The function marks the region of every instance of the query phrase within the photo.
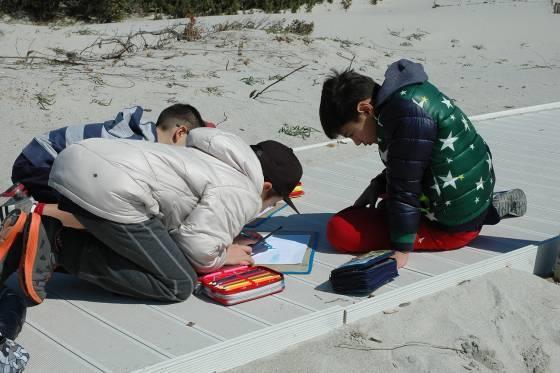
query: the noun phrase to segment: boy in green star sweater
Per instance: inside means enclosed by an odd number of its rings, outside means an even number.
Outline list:
[[[504,215],[522,216],[526,209],[526,197],[520,189],[494,194],[495,177],[490,149],[464,113],[451,100],[430,83],[422,65],[406,60],[401,60],[392,64],[385,74],[385,80],[381,86],[369,78],[349,70],[332,75],[324,82],[320,107],[321,124],[327,136],[334,138],[340,135],[352,139],[356,145],[377,143],[381,158],[386,167],[381,174],[374,178],[352,207],[339,212],[328,223],[327,236],[331,244],[340,251],[357,253],[374,250],[395,250],[398,268],[404,266],[411,250],[448,250],[463,247],[477,237],[484,224],[496,224]],[[382,201],[376,206],[377,200],[381,195]]]

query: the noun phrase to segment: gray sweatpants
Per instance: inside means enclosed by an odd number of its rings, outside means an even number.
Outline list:
[[[192,294],[197,276],[189,261],[171,238],[160,220],[153,218],[148,221],[136,224],[120,224],[97,218],[76,215],[79,221],[86,227],[87,231],[64,228],[59,236],[58,245],[60,250],[58,261],[69,273],[112,292],[138,298],[165,301],[183,301]]]

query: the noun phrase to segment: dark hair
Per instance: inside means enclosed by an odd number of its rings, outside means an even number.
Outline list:
[[[199,127],[205,127],[205,123],[197,109],[190,105],[186,104],[175,104],[168,107],[161,112],[156,123],[156,127],[167,130],[178,125],[177,121],[186,122],[187,128],[190,130]]]
[[[342,72],[338,72],[332,69],[332,74],[328,76],[323,85],[319,113],[321,124],[325,133],[329,138],[334,139],[339,135],[340,128],[350,121],[354,121],[358,119],[357,103],[365,99],[372,98],[375,87],[378,86],[371,78],[357,73],[350,68]]]

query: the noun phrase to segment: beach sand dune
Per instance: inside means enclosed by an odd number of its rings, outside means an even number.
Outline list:
[[[284,124],[310,127],[320,130],[318,108],[322,83],[331,68],[342,69],[351,67],[380,81],[388,64],[403,57],[423,63],[432,81],[451,97],[470,115],[551,102],[559,100],[560,66],[560,17],[552,13],[550,1],[405,0],[384,0],[373,6],[368,0],[354,0],[348,12],[341,9],[340,3],[317,5],[311,13],[271,15],[260,14],[219,17],[201,17],[195,21],[205,37],[194,41],[161,40],[161,36],[147,35],[132,40],[135,47],[117,59],[105,58],[119,49],[119,44],[105,42],[119,36],[123,37],[139,31],[160,31],[187,20],[160,20],[132,19],[119,23],[96,25],[34,25],[5,19],[0,25],[0,111],[2,115],[2,156],[0,160],[0,188],[8,187],[11,164],[21,149],[35,135],[65,125],[111,119],[123,107],[141,105],[148,109],[144,119],[155,120],[162,109],[175,102],[190,102],[199,108],[206,118],[252,142],[274,137],[294,147],[327,140],[322,132],[310,130],[309,136],[290,136],[278,132]],[[285,18],[287,25],[294,18],[314,23],[314,32],[308,36],[276,34],[259,29],[208,33],[212,26],[234,21],[251,22],[264,26]],[[261,90],[278,78],[303,65],[307,66],[270,88],[256,99],[250,98],[251,92]],[[74,55],[82,57],[77,64],[59,63]]]
[[[509,269],[503,269],[469,281],[446,291],[430,296],[347,326],[325,336],[295,345],[284,351],[272,356],[229,371],[230,373],[275,372],[322,372],[415,372],[509,372],[557,372],[560,365],[560,286],[527,273]]]

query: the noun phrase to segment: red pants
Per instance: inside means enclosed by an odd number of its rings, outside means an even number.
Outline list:
[[[375,208],[349,208],[339,212],[330,219],[327,225],[327,237],[331,245],[340,252],[360,253],[376,250],[390,250],[389,231],[384,210]],[[479,235],[480,231],[464,232],[453,233],[442,231],[428,225],[421,221],[414,244],[414,250],[454,250],[465,246]]]

